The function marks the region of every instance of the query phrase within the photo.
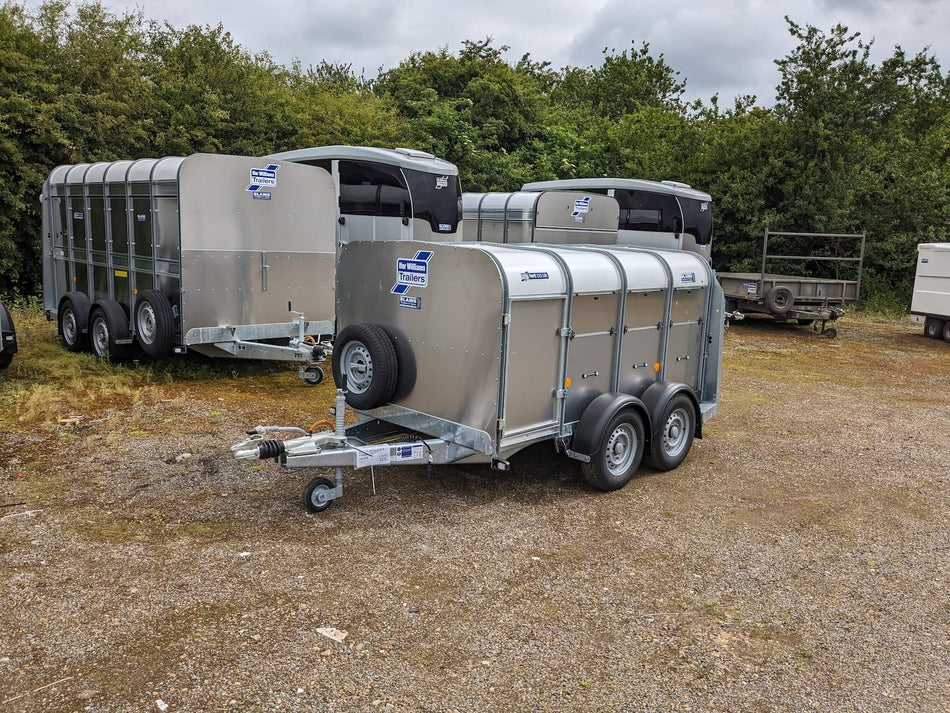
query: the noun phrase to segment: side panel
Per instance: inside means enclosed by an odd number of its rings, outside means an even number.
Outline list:
[[[950,317],[950,244],[925,244],[918,248],[917,268],[911,307],[911,312],[944,317]]]
[[[337,316],[339,329],[354,323],[370,322],[380,324],[392,334],[405,335],[415,363],[399,367],[414,369],[416,375],[414,387],[395,403],[399,407],[454,423],[461,424],[495,435],[497,428],[502,342],[502,285],[498,269],[487,255],[448,244],[406,243],[373,243],[354,241],[341,248],[337,285]],[[397,259],[411,259],[420,250],[433,251],[427,262],[427,285],[413,287],[402,295],[391,292],[397,280]]]
[[[572,301],[571,324],[574,334],[568,345],[567,377],[572,382],[567,394],[565,421],[571,422],[579,420],[586,406],[599,395],[612,390],[614,359],[619,331],[616,324],[618,312],[618,294],[604,294],[600,295],[575,295]]]
[[[268,173],[268,184],[255,191],[247,190],[267,167],[267,159],[199,154],[184,159],[179,176],[179,192],[181,263],[181,307],[183,335],[194,329],[223,326],[288,323],[295,318],[290,309],[305,313],[308,320],[333,320],[333,281],[336,245],[336,192],[330,175],[321,168],[284,162]],[[174,235],[173,222],[159,214],[159,264],[171,267],[173,255],[166,249],[170,236]]]
[[[561,386],[558,375],[559,368],[560,338],[557,333],[563,321],[564,299],[546,299],[531,301],[516,301],[511,304],[507,368],[508,388],[504,412],[506,437],[557,423],[556,392]]]
[[[660,358],[661,325],[665,309],[665,293],[660,291],[628,293],[625,314],[625,329],[622,338],[619,383],[618,391],[630,394],[643,379],[656,380],[655,365]]]
[[[708,302],[707,287],[690,290],[674,290],[670,320],[672,324],[670,328],[665,373],[665,381],[684,383],[694,389],[698,388],[702,349],[703,324]]]

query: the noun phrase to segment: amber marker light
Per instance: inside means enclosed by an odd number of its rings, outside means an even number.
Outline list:
[[[565,388],[569,388],[568,389],[571,387],[572,381],[569,377],[565,379]]]
[[[657,374],[661,369],[661,364],[658,362],[654,364],[654,369]]]

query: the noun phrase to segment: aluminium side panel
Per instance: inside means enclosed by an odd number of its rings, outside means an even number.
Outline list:
[[[182,324],[186,344],[205,342],[216,328],[256,325],[255,338],[286,336],[286,328],[295,316],[290,311],[304,312],[308,321],[333,320],[336,237],[336,191],[329,173],[316,167],[259,158],[197,154],[186,158],[178,171],[180,218]]]
[[[915,280],[910,313],[920,315],[950,318],[950,243],[925,243],[919,245]]]

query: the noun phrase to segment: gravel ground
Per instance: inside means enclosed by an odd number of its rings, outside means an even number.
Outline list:
[[[733,326],[727,333],[722,408],[681,468],[668,474],[644,471],[624,489],[608,494],[591,491],[573,463],[538,445],[518,456],[511,473],[493,473],[485,467],[440,467],[432,480],[412,467],[377,470],[375,495],[368,472],[348,473],[344,498],[320,516],[305,512],[299,497],[309,475],[232,459],[227,448],[260,421],[304,425],[325,415],[333,386],[307,387],[290,374],[267,380],[250,375],[135,387],[89,403],[78,421],[23,427],[8,413],[0,424],[0,711],[172,711],[949,711],[950,697],[950,346],[923,338],[920,327],[854,321],[844,318],[836,341],[799,327],[761,322]]]

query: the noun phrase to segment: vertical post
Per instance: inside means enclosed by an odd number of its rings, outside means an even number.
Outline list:
[[[861,282],[863,269],[863,260],[865,252],[866,232],[862,232],[858,269],[856,294],[855,299],[856,301],[860,299]]]
[[[759,291],[760,295],[765,283],[766,267],[766,263],[770,231],[766,228],[764,236],[760,278]]]

